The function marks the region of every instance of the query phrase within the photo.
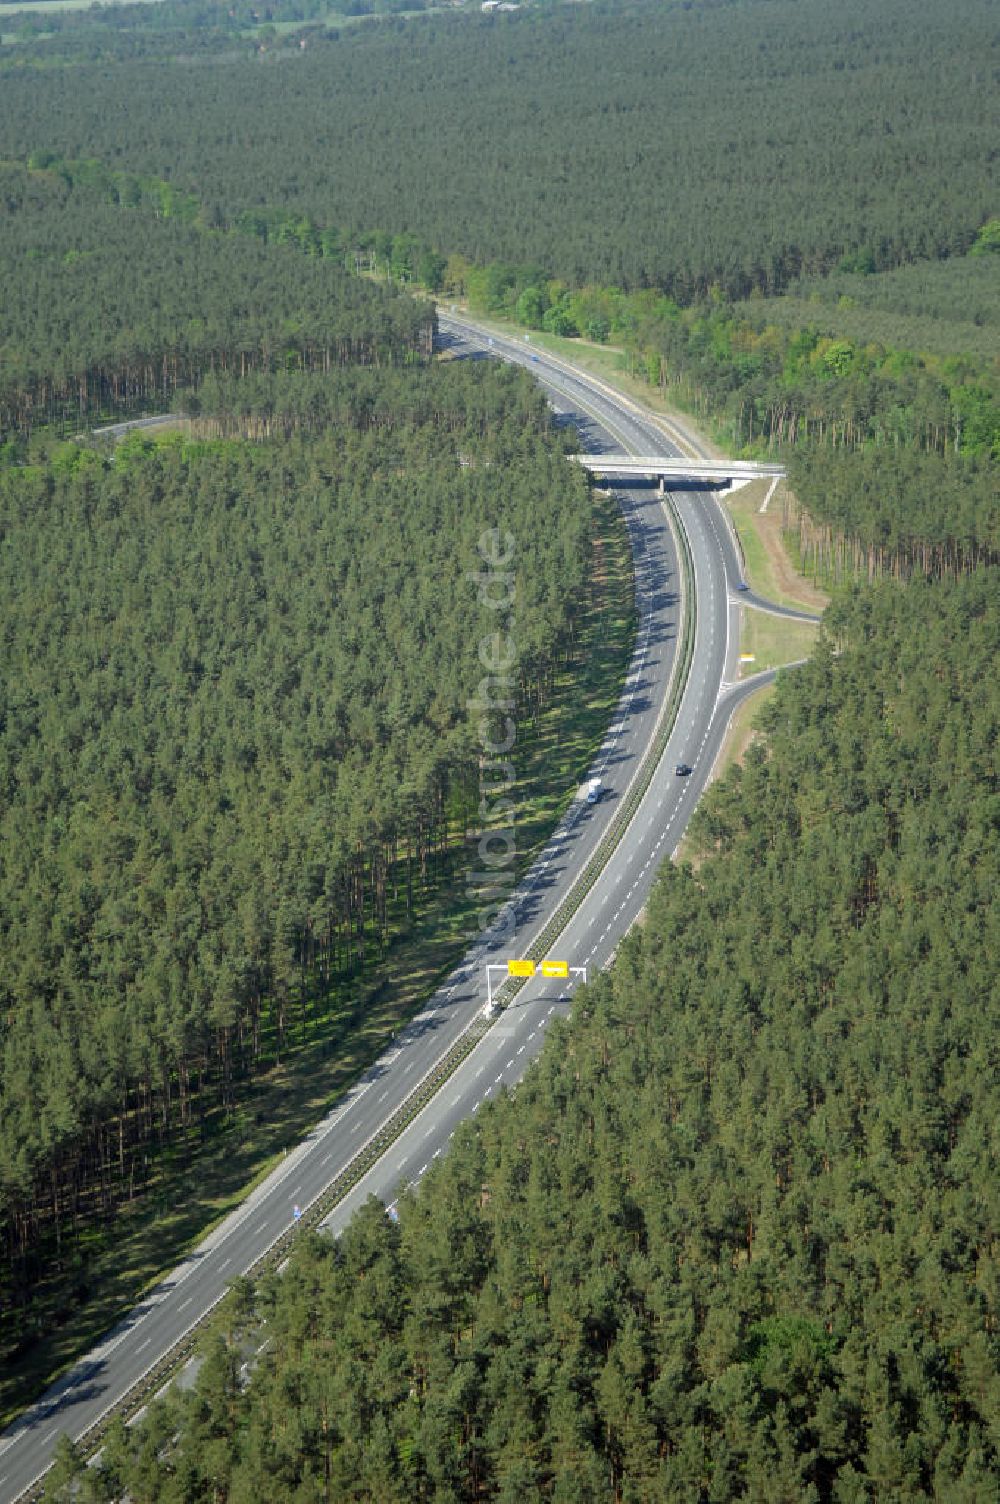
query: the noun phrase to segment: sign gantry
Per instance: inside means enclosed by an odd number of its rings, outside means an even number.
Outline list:
[[[527,979],[539,974],[546,978],[557,979],[568,979],[572,976],[581,978],[585,984],[587,980],[587,966],[573,966],[567,961],[547,959],[537,963],[529,958],[510,959],[503,963],[488,963],[485,968],[487,981],[487,1003],[484,1011],[488,1014],[492,1013],[495,1005],[492,979],[493,973],[501,973],[507,978],[513,977],[523,979]]]

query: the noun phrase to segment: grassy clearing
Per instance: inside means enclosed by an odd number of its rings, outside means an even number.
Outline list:
[[[6,1422],[107,1332],[117,1319],[246,1197],[248,1192],[334,1103],[384,1047],[392,1032],[421,1008],[432,990],[461,955],[478,923],[474,903],[466,894],[465,869],[476,864],[475,843],[455,829],[449,862],[427,882],[416,921],[405,932],[401,898],[395,939],[378,961],[338,986],[331,1008],[321,1020],[304,1004],[283,1064],[260,1076],[232,1114],[211,1117],[184,1142],[157,1156],[149,1189],[105,1226],[77,1243],[42,1294],[38,1310],[39,1337],[20,1359],[5,1357],[0,1374],[0,1425]],[[626,529],[614,502],[595,492],[593,583],[574,658],[557,675],[552,701],[534,722],[517,728],[517,870],[523,871],[571,798],[607,726],[618,698],[635,634],[631,562]]]
[[[263,21],[257,25],[240,30],[239,36],[250,38],[287,35],[325,28],[335,29],[339,31],[367,24],[378,24],[383,18],[376,14],[349,15],[332,8],[320,14],[301,19],[283,22]],[[446,5],[423,9],[395,11],[392,14],[394,22],[422,18],[426,16],[452,13],[452,8]],[[148,4],[155,0],[147,0]]]
[[[96,9],[100,0],[4,0],[0,5],[0,19],[26,12],[46,14],[54,14],[66,11]],[[121,0],[121,3],[158,3],[158,0]],[[114,0],[105,0],[105,3],[114,4]]]
[[[811,655],[819,629],[819,625],[778,616],[749,607],[741,609],[740,644],[741,655],[751,655],[752,661],[739,664],[741,678],[801,660]]]

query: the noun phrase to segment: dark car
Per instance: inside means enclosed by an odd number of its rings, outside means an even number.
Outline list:
[[[739,580],[736,584],[735,589],[739,592],[747,592],[750,588],[747,582],[743,580]]]
[[[678,763],[675,768],[675,776],[684,777],[690,775],[693,770],[691,766],[685,763]]]

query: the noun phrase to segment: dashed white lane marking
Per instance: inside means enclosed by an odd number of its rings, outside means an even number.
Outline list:
[[[218,1265],[220,1272],[228,1267],[232,1262],[231,1258],[227,1258]]]
[[[289,1196],[293,1199],[301,1192],[302,1186],[300,1183],[299,1185],[289,1192]]]
[[[267,1231],[268,1224],[266,1222],[262,1224],[256,1229],[255,1236],[259,1236],[263,1234]]]
[[[182,1311],[192,1304],[193,1297],[188,1297],[178,1308],[179,1311]]]
[[[630,675],[628,680],[629,684],[634,686],[635,675]],[[477,1079],[483,1072],[485,1066],[482,1066],[476,1073]],[[596,946],[588,956],[588,960],[590,960],[596,952]],[[554,1007],[550,1007],[548,1011],[547,1017],[552,1015],[551,1014],[555,1011]],[[537,1029],[532,1031],[528,1038],[533,1038],[537,1032]],[[385,1092],[379,1100],[381,1101],[385,1099],[389,1092]],[[524,1045],[517,1051],[518,1055],[524,1052]],[[635,884],[633,884],[629,891],[630,896],[633,891],[634,893]],[[412,1068],[412,1064],[405,1067],[406,1072]],[[663,802],[661,798],[658,802],[658,807],[661,807]],[[641,654],[639,660],[641,662],[643,661],[644,655]],[[628,860],[631,861],[634,853],[629,856]],[[508,1062],[508,1067],[514,1063],[513,1061]],[[646,865],[647,869],[650,864],[648,859]],[[661,841],[657,845],[662,844],[663,837],[661,837]],[[618,882],[620,883],[623,878],[619,877]],[[499,1082],[502,1078],[498,1076],[497,1081]],[[459,1099],[460,1098],[455,1098],[456,1105]],[[487,1088],[487,1093],[493,1088]],[[620,912],[621,914],[621,909],[618,910],[620,916]],[[542,1026],[544,1026],[544,1021],[543,1019]],[[419,1173],[423,1174],[423,1170]],[[454,987],[450,990],[453,991]],[[646,868],[643,869],[645,872]],[[679,806],[680,801],[678,801]],[[652,821],[649,822],[652,824]],[[426,1166],[423,1168],[426,1169]],[[478,1103],[474,1105],[478,1105]]]
[[[428,1168],[428,1163],[425,1163],[420,1169],[417,1176],[422,1176]]]
[[[146,1349],[145,1348],[149,1346],[153,1338],[149,1337],[135,1349],[137,1355]]]
[[[388,1094],[389,1094],[387,1089],[377,1100],[377,1103],[381,1103],[387,1098]]]
[[[413,1067],[414,1062],[411,1061],[405,1065],[403,1069],[404,1074],[409,1072]]]
[[[524,1053],[526,1046],[522,1045],[517,1051],[517,1055],[519,1056]]]

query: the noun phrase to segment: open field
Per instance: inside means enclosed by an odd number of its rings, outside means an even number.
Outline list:
[[[47,14],[54,14],[66,11],[76,11],[97,8],[96,0],[3,0],[0,4],[0,21],[24,12]],[[159,3],[159,0],[128,0],[128,3],[139,3],[152,4]],[[114,4],[114,0],[106,0],[106,4]]]

